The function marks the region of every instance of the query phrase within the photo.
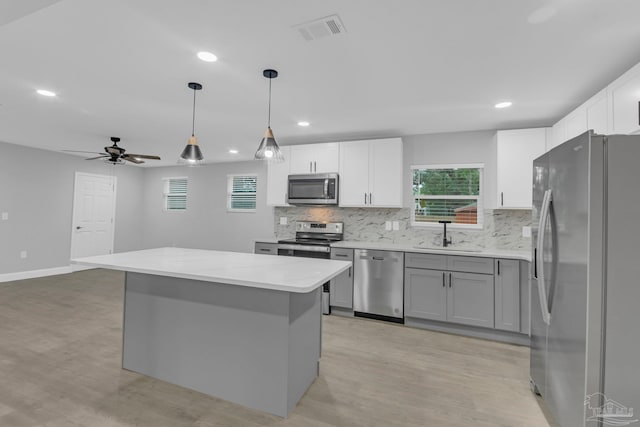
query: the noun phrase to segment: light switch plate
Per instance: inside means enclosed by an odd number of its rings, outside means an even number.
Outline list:
[[[531,227],[529,226],[523,226],[522,229],[522,236],[525,237],[531,237]]]
[[[287,217],[281,217],[279,218],[280,224],[281,225],[287,225],[288,223]]]
[[[399,229],[399,222],[397,221],[393,221],[393,222],[392,226],[394,231],[398,231]]]
[[[386,221],[385,224],[385,230],[387,231],[391,231],[392,229],[392,225],[391,221]]]
[[[1,217],[2,220],[8,220],[9,216],[8,212],[2,212]]]

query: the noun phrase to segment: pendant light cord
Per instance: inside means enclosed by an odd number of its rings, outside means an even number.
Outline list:
[[[270,76],[269,81],[269,94],[268,113],[268,128],[270,128],[270,119],[271,101],[271,85],[272,79]]]
[[[192,136],[195,136],[195,118],[196,100],[196,90],[194,87],[193,93],[194,91],[193,100],[193,105],[192,124]]]

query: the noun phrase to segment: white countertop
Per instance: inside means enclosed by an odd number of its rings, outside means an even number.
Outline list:
[[[312,291],[350,267],[352,263],[343,261],[232,252],[168,247],[73,259],[72,263],[88,266],[131,272],[222,283],[265,289],[299,293],[306,293]]]
[[[527,261],[531,262],[531,255],[530,251],[525,251],[505,250],[484,248],[480,249],[475,249],[461,248],[453,246],[448,248],[415,246],[408,244],[400,244],[380,242],[346,241],[341,241],[332,244],[331,247],[340,248],[366,249],[424,253],[430,253],[451,255],[483,257],[498,258],[515,259]]]
[[[410,244],[402,244],[382,242],[348,241],[341,241],[330,244],[334,248],[343,248],[364,249],[398,251],[405,252],[432,253],[450,255],[469,256],[512,259],[521,260],[531,262],[531,252],[528,250],[513,250],[491,249],[486,248],[478,249],[474,249],[452,246],[448,248],[414,246]],[[272,238],[266,239],[255,239],[256,242],[271,243],[277,243],[277,239]]]

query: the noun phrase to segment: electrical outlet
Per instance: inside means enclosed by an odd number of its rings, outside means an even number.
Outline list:
[[[280,217],[279,220],[280,225],[286,225],[288,224],[288,220],[287,217]]]
[[[531,227],[529,226],[523,226],[522,229],[522,236],[525,237],[531,237]]]
[[[27,257],[27,252],[28,251],[24,250],[20,252],[20,258],[22,259],[26,259]]]
[[[387,231],[391,231],[392,229],[392,225],[391,221],[386,221],[385,224],[385,230]]]
[[[9,216],[8,212],[2,212],[1,217],[2,220],[8,220]]]
[[[399,229],[399,222],[397,221],[393,221],[392,226],[392,227],[394,231],[398,231]]]

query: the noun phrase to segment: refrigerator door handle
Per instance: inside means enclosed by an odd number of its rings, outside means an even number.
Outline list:
[[[550,205],[552,201],[552,191],[549,189],[545,191],[540,214],[540,220],[538,229],[537,244],[538,253],[536,258],[538,278],[537,282],[538,288],[538,292],[543,319],[546,324],[550,326],[551,316],[549,310],[548,301],[545,284],[544,259],[543,253],[544,249],[544,231],[546,227],[550,209]]]

